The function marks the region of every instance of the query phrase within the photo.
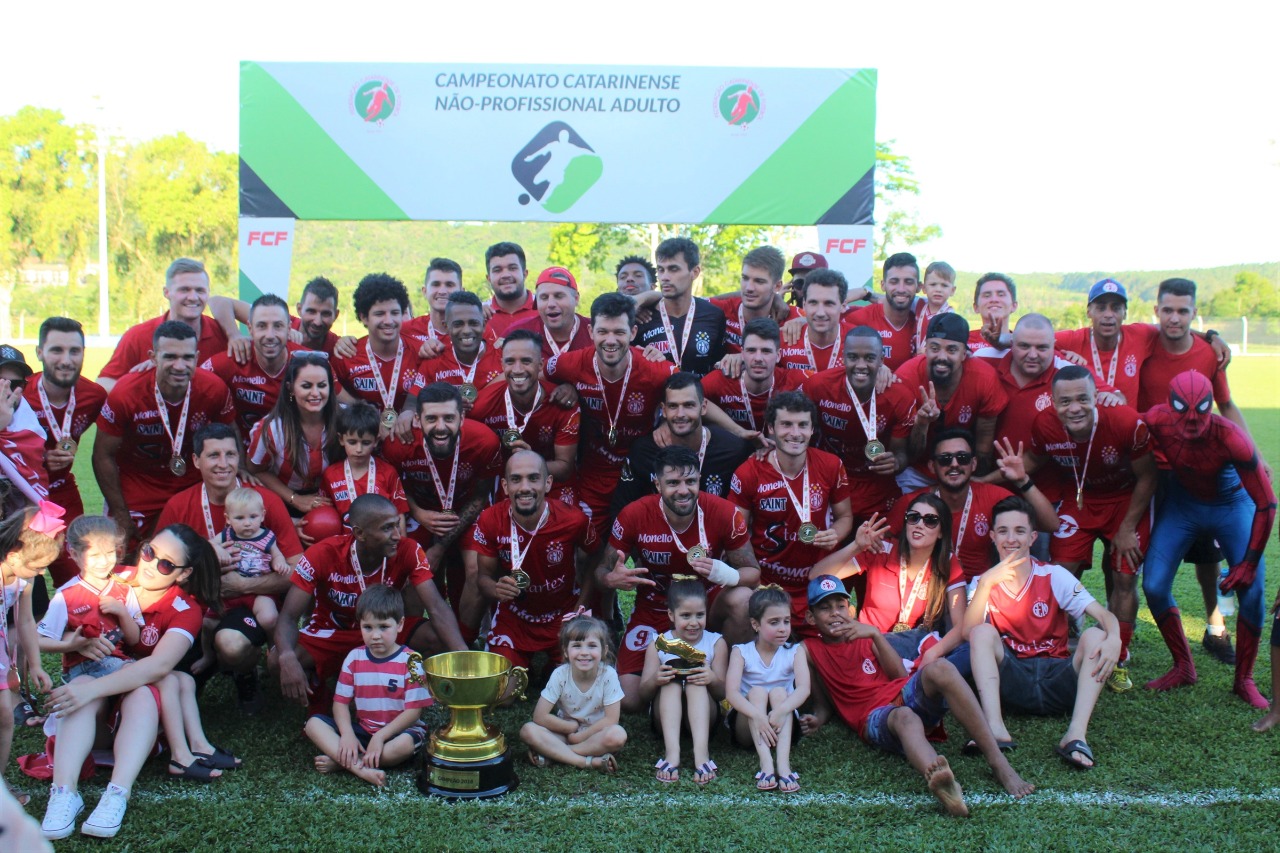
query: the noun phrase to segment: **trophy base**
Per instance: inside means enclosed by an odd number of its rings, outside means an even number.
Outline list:
[[[495,798],[514,790],[519,785],[510,748],[495,758],[471,762],[452,761],[427,754],[424,759],[423,768],[418,777],[417,786],[423,794],[452,801]]]

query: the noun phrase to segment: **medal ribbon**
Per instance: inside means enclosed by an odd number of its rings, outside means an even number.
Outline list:
[[[929,562],[918,572],[908,597],[905,584],[906,580],[906,558],[900,557],[899,564],[898,587],[901,601],[898,622],[902,624],[907,624],[914,606],[915,601],[920,597],[921,589],[930,570]]]
[[[545,339],[547,345],[552,352],[552,357],[557,357],[564,354],[569,351],[570,346],[578,333],[581,321],[579,317],[575,316],[573,326],[569,337],[563,347],[557,345],[548,327],[543,323]]]
[[[877,403],[875,389],[871,389],[868,414],[864,415],[862,404],[855,393],[846,374],[845,383],[854,410],[864,430],[868,443],[877,439]]]
[[[804,346],[806,357],[811,369],[815,371],[819,370],[816,365],[815,354],[809,341],[808,328],[806,327],[803,333],[804,339]],[[833,342],[828,359],[827,370],[839,366],[840,360],[838,355],[839,349],[837,342]]]
[[[168,405],[162,396],[157,382],[153,387],[160,420],[173,449],[172,456],[180,457],[188,419],[189,408],[194,378],[188,382],[176,434],[170,429],[168,415]]]
[[[785,489],[796,510],[802,525],[811,522],[811,508],[809,504],[810,487],[807,460],[802,471],[802,492],[805,498],[804,502],[799,500],[791,489],[787,475],[783,472],[778,461],[776,449],[769,454],[768,461],[778,472],[781,477]]]
[[[602,400],[602,407],[605,411],[609,432],[615,432],[619,418],[620,419],[633,364],[632,354],[628,350],[627,359],[628,357],[627,368],[623,378],[619,396],[616,414],[610,412],[607,397],[605,382],[600,372],[598,357],[593,357],[592,364],[600,389]]]
[[[698,545],[709,552],[709,548],[705,528],[705,523],[704,512],[699,502],[696,506],[696,514],[698,533]],[[680,534],[677,533],[667,517],[665,510],[662,515],[672,535],[675,546],[681,553],[686,555],[689,549],[680,541]]]
[[[973,487],[969,485],[958,528],[955,535],[955,539],[953,549],[953,553],[958,553],[962,543],[967,527],[968,520],[972,506],[973,496]],[[940,489],[935,489],[934,494],[940,497],[941,493]]]
[[[1113,351],[1109,367],[1105,375],[1105,384],[1114,387],[1114,382],[1118,366],[1120,346],[1122,341],[1122,333]],[[1094,334],[1090,330],[1090,346],[1095,375],[1100,378],[1104,376],[1099,352]]]
[[[674,334],[674,327],[670,320],[665,304],[665,300],[659,301],[658,306],[662,321],[664,334],[674,361],[677,367],[681,366],[694,323],[697,301],[691,297],[689,312],[685,317],[679,349],[677,349]]]
[[[428,447],[425,434],[422,443],[427,462],[443,512],[451,512],[454,498],[454,494],[459,463],[461,435],[459,437],[453,455],[449,486],[447,495],[445,491],[433,457]]]
[[[402,339],[398,341],[390,382],[390,392],[383,383],[380,366],[374,355],[370,342],[366,338],[366,356],[372,372],[378,394],[383,403],[383,409],[394,409],[394,399],[402,364],[405,347]]]
[[[529,532],[529,545],[521,550],[519,544],[519,533],[523,528],[516,522],[514,512],[514,505],[511,510],[510,548],[511,570],[512,574],[522,571],[523,563],[536,537],[549,518],[549,506],[545,504],[539,520],[533,531]]]
[[[1074,452],[1072,456],[1072,468],[1073,478],[1077,486],[1076,501],[1077,508],[1082,508],[1082,495],[1087,476],[1087,470],[1090,459],[1092,446],[1096,433],[1098,422],[1098,416],[1095,409],[1094,416],[1094,422],[1088,442],[1082,467],[1077,471]],[[1078,442],[1073,441],[1078,447]]]
[[[745,381],[745,367],[744,373],[740,375],[739,380],[740,388],[743,398],[743,403],[748,421],[752,430],[757,430],[756,422],[754,417],[751,396],[747,389]],[[774,375],[770,380],[769,386],[764,393],[766,396],[766,403],[771,398],[776,378],[776,371]]]
[[[358,546],[353,541],[350,553],[350,559],[361,593],[366,592],[366,584],[363,571],[357,554]],[[383,557],[378,573],[378,578],[377,583],[384,583],[387,560]]]
[[[204,529],[209,531],[208,540],[218,535],[218,531],[214,529],[213,522],[213,512],[209,507],[209,490],[204,483],[200,483],[200,509],[204,514]],[[240,478],[236,476],[236,483],[235,488],[240,488]]]
[[[53,412],[53,408],[48,399],[42,379],[37,385],[39,398],[47,423],[56,443],[71,437],[72,423],[75,406],[75,391],[73,386],[70,390],[65,413],[61,425],[56,422]]]
[[[463,370],[463,383],[474,385],[474,380],[478,366],[485,352],[485,344],[481,342],[479,349],[471,365]],[[457,359],[455,353],[455,359],[458,363],[461,369],[463,366],[461,361]]]
[[[349,460],[344,460],[343,471],[349,502],[353,502],[357,496],[354,477]],[[376,461],[372,455],[369,460],[369,464],[366,479],[366,494],[374,492],[376,484]]]
[[[507,426],[523,434],[532,416],[540,407],[542,399],[542,388],[539,382],[535,387],[535,399],[532,407],[521,422],[517,418],[519,413],[515,408],[509,385],[504,394]]]

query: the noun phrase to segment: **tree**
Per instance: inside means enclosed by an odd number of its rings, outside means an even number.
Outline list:
[[[877,260],[883,260],[891,253],[938,238],[943,234],[938,224],[921,225],[909,204],[910,198],[920,194],[919,184],[912,170],[909,157],[893,153],[891,146],[894,141],[876,143],[876,173],[875,178],[877,222],[875,246]]]
[[[1263,318],[1280,317],[1280,292],[1270,280],[1257,273],[1245,271],[1236,275],[1234,285],[1229,290],[1221,291],[1210,300],[1203,313],[1211,316]]]

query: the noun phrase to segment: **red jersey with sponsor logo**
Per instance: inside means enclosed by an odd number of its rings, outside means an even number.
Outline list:
[[[271,374],[262,368],[252,353],[246,364],[240,364],[223,351],[200,363],[200,369],[211,371],[229,386],[236,411],[236,421],[243,438],[247,439],[254,424],[267,415],[275,405],[288,364],[288,358],[278,373]],[[301,347],[289,343],[287,349],[289,353],[297,352]]]
[[[524,555],[521,569],[530,576],[530,584],[521,596],[509,602],[498,602],[497,611],[505,610],[522,621],[537,624],[558,622],[562,616],[576,607],[578,594],[574,548],[579,547],[590,553],[597,545],[590,522],[582,511],[555,500],[545,502],[549,515],[535,536],[519,524],[515,526],[519,547]],[[510,500],[505,500],[481,511],[464,548],[497,560],[503,573],[512,572],[511,541],[512,521]]]
[[[334,702],[355,706],[354,720],[368,733],[376,732],[395,720],[403,711],[428,707],[434,703],[427,688],[410,681],[408,677],[410,650],[402,645],[386,658],[374,658],[365,645],[351,651],[343,662],[334,691]]]
[[[919,626],[927,611],[929,581],[934,568],[930,563],[914,580],[905,582],[901,576],[900,551],[895,540],[888,551],[877,550],[856,555],[853,561],[857,571],[866,577],[866,590],[859,615],[859,621],[874,626],[882,632],[890,632],[897,622],[903,621],[912,628]],[[965,582],[964,572],[958,560],[953,556],[947,569],[947,590],[962,586]],[[908,597],[912,602],[905,619],[900,619]],[[942,625],[936,625],[935,629],[942,631]]]
[[[501,351],[490,344],[485,343],[475,362],[465,367],[458,361],[454,350],[450,348],[431,358],[422,360],[421,367],[425,384],[443,382],[460,387],[468,381],[478,389],[484,387],[503,376]]]
[[[893,474],[876,474],[871,472],[865,450],[869,438],[854,406],[860,407],[863,416],[870,420],[870,401],[860,402],[850,395],[845,371],[842,367],[817,373],[804,382],[801,391],[818,406],[817,446],[837,456],[843,463],[853,488],[852,492],[854,516],[864,518],[874,512],[885,513],[901,493]],[[910,432],[912,412],[916,401],[908,384],[899,382],[891,385],[882,393],[876,395],[876,438],[888,449],[892,437],[904,437]]]
[[[70,438],[79,443],[81,437],[94,423],[107,397],[107,391],[95,382],[81,376],[74,385],[75,407],[70,424]],[[72,465],[65,469],[49,474],[49,499],[69,509],[73,503],[63,497],[74,495],[74,505],[79,505],[78,489]],[[39,422],[46,432],[45,451],[53,449],[58,443],[39,398],[38,384],[42,381],[43,373],[35,373],[28,380],[22,395],[34,411]],[[66,414],[67,405],[51,405],[50,409],[57,426],[60,430]]]
[[[373,405],[380,411],[386,407],[375,380],[367,349],[368,335],[355,342],[356,354],[350,358],[332,358],[331,363],[335,380],[353,396]],[[393,408],[398,412],[403,411],[405,402],[408,397],[417,395],[427,383],[417,354],[420,346],[419,342],[401,332],[403,352],[399,377],[395,381]],[[390,391],[395,361],[395,356],[385,360],[375,353],[372,358],[381,375],[382,387]]]
[[[676,545],[676,535],[668,522],[659,495],[650,495],[630,504],[619,513],[613,524],[608,545],[611,551],[620,551],[634,558],[636,565],[648,569],[647,577],[657,583],[656,587],[643,586],[636,589],[635,610],[667,615],[666,593],[673,574],[696,574],[689,565],[686,550],[699,544],[699,527],[696,512],[691,518],[689,527],[677,536],[682,549]],[[743,513],[730,501],[700,492],[697,504],[702,513],[707,555],[713,559],[723,559],[724,554],[750,544],[750,534]],[[704,579],[704,584],[710,591],[711,585]]]
[[[348,486],[345,470],[345,462],[336,463],[325,469],[321,482],[320,493],[330,499],[338,513],[345,519],[355,498],[370,493],[381,495],[394,503],[398,512],[404,515],[410,511],[404,489],[395,468],[384,460],[380,462],[376,457],[370,459],[368,471],[362,476],[352,476],[353,491]]]
[[[1193,370],[1200,373],[1211,381],[1216,405],[1220,407],[1231,400],[1226,372],[1219,366],[1211,345],[1199,338],[1194,338],[1191,348],[1185,353],[1175,354],[1165,350],[1158,335],[1153,339],[1151,355],[1143,362],[1140,373],[1140,386],[1136,408],[1140,411],[1146,411],[1158,404],[1168,404],[1168,390],[1174,378],[1181,373]]]
[[[1051,364],[1045,371],[1024,386],[1020,386],[1012,371],[1012,352],[1006,352],[1002,357],[986,361],[995,369],[1008,400],[1007,404],[997,419],[995,436],[997,440],[1008,439],[1016,451],[1020,442],[1025,449],[1031,447],[1031,427],[1039,413],[1053,408],[1051,386],[1058,367]],[[971,358],[966,366],[971,363],[976,360]]]
[[[793,344],[782,343],[779,363],[781,367],[817,372],[843,366],[843,342],[847,333],[853,326],[841,322],[835,340],[831,345],[819,347],[811,345],[808,338],[809,332],[807,325],[802,332],[800,339]]]
[[[851,327],[865,325],[877,331],[882,339],[885,365],[895,371],[916,354],[915,339],[916,326],[913,312],[900,327],[895,326],[885,314],[885,306],[882,301],[847,311],[842,318],[842,324]]]
[[[1152,452],[1149,431],[1137,412],[1128,406],[1096,407],[1095,414],[1096,426],[1091,439],[1077,442],[1068,436],[1055,410],[1049,409],[1040,413],[1033,423],[1031,449],[1038,455],[1049,459],[1062,470],[1060,481],[1064,490],[1071,490],[1078,478],[1083,480],[1084,493],[1095,498],[1113,499],[1128,496],[1136,484],[1132,462]]]
[[[990,534],[994,506],[1001,500],[1012,495],[1007,489],[991,484],[971,481],[968,494],[972,496],[967,513],[963,510],[952,513],[952,549],[963,569],[966,581],[978,576],[986,571],[996,562],[991,555],[992,545]],[[889,516],[891,537],[896,538],[903,528],[905,514],[919,496],[926,494],[939,495],[939,488],[918,489],[896,502]]]
[[[846,724],[864,738],[867,719],[872,711],[883,706],[894,704],[909,678],[890,679],[883,669],[876,655],[873,639],[861,639],[848,642],[827,642],[820,638],[808,638],[804,641],[807,654],[819,677],[835,711]]]
[[[578,446],[580,426],[580,411],[578,407],[567,409],[548,400],[548,395],[555,390],[556,385],[545,381],[541,382],[542,397],[534,411],[525,420],[525,414],[517,413],[513,407],[513,420],[508,420],[506,400],[507,384],[503,381],[495,381],[481,390],[476,401],[467,413],[467,418],[477,421],[488,427],[500,438],[503,432],[510,428],[520,429],[523,440],[546,460],[554,460],[556,447]],[[569,483],[553,482],[551,497],[563,501],[566,495],[572,496],[576,475]],[[503,448],[504,458],[511,456],[504,443]]]
[[[802,520],[791,496],[803,501],[804,473],[788,479],[769,462],[752,456],[736,470],[730,484],[729,499],[749,513],[751,518],[751,543],[761,569],[761,583],[776,583],[793,596],[807,591],[809,569],[829,551],[797,539]],[[850,488],[844,466],[837,456],[812,447],[807,452],[809,520],[823,530],[831,525],[831,505],[850,498]]]
[[[742,330],[749,321],[745,318],[741,294],[711,296],[708,300],[723,312],[725,317],[724,347],[725,353],[740,353],[742,349]],[[802,316],[797,307],[789,305],[788,314],[783,323]]]
[[[320,477],[327,464],[323,451],[327,435],[323,432],[320,446],[311,447],[303,437],[303,458],[294,461],[287,446],[282,423],[278,419],[269,418],[256,422],[249,437],[248,457],[253,464],[268,467],[290,490],[307,493],[317,490],[320,484]]]
[[[504,333],[504,337],[519,329],[531,331],[542,337],[542,356],[545,362],[556,354],[550,345],[554,339],[543,323],[541,316],[525,318],[510,324]],[[575,315],[575,325],[567,342],[557,342],[556,346],[566,352],[593,348],[593,343],[589,318]]]
[[[352,558],[356,543],[351,535],[343,534],[324,539],[307,548],[290,578],[292,584],[314,598],[314,608],[301,633],[316,637],[326,637],[338,630],[359,630],[355,609],[356,600],[363,590],[375,584],[384,584],[399,590],[407,585],[416,586],[432,579],[433,575],[425,553],[417,542],[407,537],[400,539],[396,552],[389,558],[374,565],[362,565],[359,573]]]
[[[197,484],[172,496],[165,505],[157,521],[155,529],[159,530],[170,524],[179,523],[188,525],[204,538],[214,541],[226,526],[225,505],[209,503],[209,525],[204,517],[202,493],[203,484]],[[278,547],[286,558],[290,559],[303,553],[302,545],[288,510],[280,497],[265,487],[248,485],[262,497],[265,510],[263,528],[276,534]]]
[[[418,346],[415,353],[429,340],[439,341],[446,351],[452,348],[452,342],[447,332],[436,329],[432,322],[432,317],[430,311],[422,315],[404,320],[401,327],[401,335],[414,340]],[[486,335],[485,340],[489,340]]]
[[[779,366],[775,371],[772,387],[766,393],[756,394],[746,392],[740,379],[730,379],[720,370],[716,369],[702,378],[704,396],[716,404],[737,423],[746,429],[764,432],[765,426],[765,412],[769,401],[774,395],[799,388],[806,379],[813,374],[809,371],[789,368]]]
[[[339,340],[339,336],[333,332],[329,331],[319,349],[321,351],[332,357],[334,347]],[[297,317],[290,315],[290,329],[296,331],[301,329],[301,320]],[[305,342],[296,346],[300,350],[307,350],[311,348]]]
[[[490,481],[502,473],[503,462],[499,440],[493,432],[475,420],[463,419],[457,444],[458,460],[457,476],[453,484],[453,500],[450,508],[456,512],[469,501],[478,481]],[[407,444],[394,435],[384,441],[381,454],[398,472],[408,498],[421,509],[443,511],[442,496],[438,495],[421,430],[415,426],[412,441]],[[447,496],[451,481],[453,460],[452,456],[441,459],[432,457],[437,475]]]
[[[195,645],[202,629],[205,609],[194,596],[175,584],[160,599],[142,609],[143,624],[138,643],[125,649],[138,661],[149,656],[163,637],[173,631]],[[118,570],[117,576],[124,580],[132,580],[137,574],[136,566]]]
[[[580,485],[593,494],[602,495],[606,506],[633,441],[642,436],[651,434],[666,379],[679,369],[669,361],[649,362],[638,347],[630,347],[631,371],[624,390],[623,380],[598,382],[594,366],[595,348],[576,351],[552,358],[545,366],[545,375],[551,382],[572,384],[578,392],[581,408]],[[617,442],[611,447],[607,439],[611,417],[616,418]]]
[[[1055,333],[1055,346],[1060,351],[1074,353],[1082,357],[1094,376],[1097,385],[1114,387],[1123,394],[1127,405],[1139,408],[1141,370],[1159,336],[1159,328],[1150,324],[1126,324],[1121,327],[1120,339],[1117,346],[1109,351],[1099,348],[1096,361],[1093,354],[1093,333],[1091,328],[1059,331]]]
[[[527,290],[527,297],[523,305],[513,311],[508,311],[505,307],[501,306],[495,297],[491,297],[489,305],[491,312],[490,316],[486,323],[486,334],[492,334],[493,339],[504,337],[506,333],[515,323],[530,317],[538,317],[534,293]]]
[[[90,638],[102,637],[116,644],[110,655],[123,659],[129,658],[122,645],[123,635],[118,618],[102,613],[100,599],[105,596],[120,602],[140,628],[144,625],[140,605],[132,588],[114,577],[108,578],[102,588],[95,588],[86,577],[77,577],[57,590],[37,628],[38,635],[55,640],[62,640],[65,633],[80,629],[83,636]],[[63,672],[88,659],[82,653],[70,651],[63,653]]]
[[[188,464],[182,477],[174,476],[169,467],[174,450],[160,417],[155,396],[156,372],[152,369],[123,377],[110,392],[97,420],[97,428],[105,434],[120,438],[122,442],[117,458],[124,500],[131,511],[149,514],[160,510],[173,494],[201,481],[200,473],[191,462],[194,434],[210,423],[234,423],[235,411],[231,395],[222,380],[208,371],[196,370],[192,375],[188,418],[179,454]],[[169,429],[176,436],[184,401],[180,399],[176,404],[166,401]]]
[[[17,478],[20,482],[28,484],[31,490],[42,499],[50,497],[48,473],[43,465],[45,450],[45,439],[32,430],[24,429],[16,431],[0,431],[0,454],[8,465],[0,470],[0,475]],[[63,505],[65,509],[73,509],[74,505]]]
[[[1004,582],[991,588],[985,619],[996,628],[1008,649],[1020,658],[1035,657],[1066,658],[1071,654],[1068,644],[1068,615],[1078,620],[1083,618],[1086,609],[1095,599],[1071,573],[1061,566],[1042,563],[1032,558],[1032,572],[1022,589],[1012,590]]]
[[[149,359],[153,346],[153,336],[156,329],[171,318],[168,313],[132,326],[122,336],[111,357],[99,374],[99,378],[120,379],[137,365]],[[229,342],[225,332],[209,315],[202,315],[197,340],[197,364],[219,352],[225,352]]]
[[[931,425],[927,435],[926,446],[931,444],[935,435],[944,429],[958,427],[974,431],[979,418],[996,418],[1008,404],[1008,398],[994,369],[983,360],[970,357],[963,362],[962,375],[949,400],[944,405],[939,399],[940,415]],[[920,403],[921,389],[927,389],[930,381],[926,355],[919,355],[904,364],[896,373],[913,396],[912,418]],[[931,479],[926,460],[922,459],[915,462],[915,467]]]

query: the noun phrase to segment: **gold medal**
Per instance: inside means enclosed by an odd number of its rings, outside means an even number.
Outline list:
[[[383,410],[381,414],[381,423],[383,428],[390,429],[394,427],[398,416],[396,411],[393,408],[389,407]]]
[[[910,627],[907,623],[899,621],[892,627],[891,633],[898,633],[910,630]]]
[[[530,586],[531,578],[529,574],[521,569],[514,569],[511,575],[517,586],[523,592]]]
[[[803,543],[810,544],[814,542],[819,532],[818,528],[814,523],[806,522],[799,527],[798,534],[798,539]]]
[[[687,558],[690,563],[696,560],[701,559],[707,556],[706,549],[699,545],[695,545],[688,550],[687,554]]]
[[[505,446],[510,447],[523,439],[522,435],[520,431],[516,429],[508,429],[503,431],[502,436],[502,441]]]
[[[867,459],[874,462],[878,457],[886,452],[884,444],[878,440],[873,439],[866,444],[864,449],[864,453]]]
[[[618,431],[616,427],[610,427],[607,434],[607,442],[611,448],[617,446],[618,436]]]
[[[183,477],[187,470],[187,463],[180,455],[175,455],[171,457],[168,468],[175,477]]]
[[[77,449],[77,443],[72,439],[68,437],[62,440],[58,445],[59,449],[70,454],[74,455]]]
[[[474,403],[478,395],[477,387],[471,383],[463,383],[460,387],[459,391],[463,400],[468,403]]]

